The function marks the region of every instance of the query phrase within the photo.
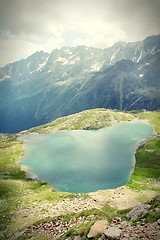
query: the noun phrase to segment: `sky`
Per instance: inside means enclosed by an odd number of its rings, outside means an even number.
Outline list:
[[[101,48],[106,48],[112,46],[115,42],[120,41],[130,42],[142,40],[148,36],[160,34],[160,0],[0,0],[0,67],[12,62],[25,58],[37,51],[41,51],[42,50],[49,53],[55,49],[64,46],[72,46],[83,45]]]

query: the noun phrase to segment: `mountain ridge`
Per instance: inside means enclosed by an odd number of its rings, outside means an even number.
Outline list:
[[[13,133],[49,122],[59,117],[94,108],[105,108],[118,109],[122,111],[128,110],[139,109],[155,110],[160,108],[160,85],[159,80],[160,70],[160,35],[147,38],[143,41],[128,43],[119,42],[108,49],[101,49],[83,46],[73,47],[64,47],[59,50],[55,49],[49,54],[42,51],[33,54],[27,58],[8,65],[0,69],[0,99],[1,103],[0,110],[0,132]]]

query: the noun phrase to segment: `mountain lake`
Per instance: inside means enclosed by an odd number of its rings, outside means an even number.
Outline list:
[[[26,150],[21,162],[22,168],[27,169],[33,179],[36,178],[40,179],[52,185],[54,189],[67,192],[82,193],[91,192],[104,189],[111,189],[116,188],[125,184],[129,181],[131,175],[134,169],[135,163],[135,155],[137,148],[149,139],[155,136],[154,128],[142,120],[134,120],[132,121],[123,121],[115,124],[109,127],[105,127],[98,130],[70,130],[72,131],[63,130],[45,134],[32,133],[22,137],[25,143]]]

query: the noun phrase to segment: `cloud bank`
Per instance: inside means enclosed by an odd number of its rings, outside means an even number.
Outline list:
[[[43,50],[49,52],[56,48],[59,48],[63,46],[70,46],[83,45],[106,48],[118,41],[136,41],[141,40],[150,35],[159,34],[160,16],[159,18],[160,6],[160,0],[92,0],[64,0],[9,0],[0,0],[0,67],[10,62],[26,57],[36,51]]]

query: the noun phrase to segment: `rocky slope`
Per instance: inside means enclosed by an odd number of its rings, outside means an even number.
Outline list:
[[[80,216],[73,220],[67,221],[62,217],[52,220],[48,222],[37,224],[36,226],[30,227],[23,233],[23,237],[24,236],[32,237],[34,240],[39,238],[35,238],[40,234],[47,237],[54,239],[69,239],[78,240],[87,239],[110,240],[120,240],[147,239],[158,240],[160,236],[160,194],[146,204],[139,205],[133,208],[126,216],[122,217],[114,217],[109,223],[108,219],[103,217],[101,220],[95,220],[97,219],[95,215],[87,216]],[[83,223],[86,228],[86,233],[83,229],[84,234],[78,235],[78,230],[77,231],[73,228],[77,228],[77,225],[81,225]],[[154,220],[152,219],[149,224],[146,219],[154,215]],[[129,217],[134,218],[134,222],[132,221],[128,221]],[[92,222],[88,230],[88,221]]]
[[[27,58],[4,67],[0,69],[0,132],[12,133],[52,121],[58,117],[67,115],[88,109],[102,107],[123,110],[142,109],[154,110],[160,108],[160,83],[159,79],[160,71],[160,36],[147,37],[143,42],[128,43],[120,42],[107,49],[88,48],[84,46],[75,47],[64,47],[59,50],[55,50],[50,54],[42,52],[38,52]]]

